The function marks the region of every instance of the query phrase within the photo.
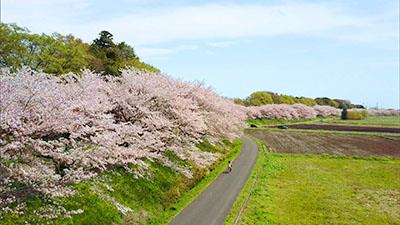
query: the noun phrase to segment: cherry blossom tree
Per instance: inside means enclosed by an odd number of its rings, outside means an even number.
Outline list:
[[[341,110],[331,106],[325,105],[314,105],[313,108],[318,116],[322,117],[335,116],[339,116],[341,112]]]
[[[53,195],[63,195],[69,193],[68,185],[92,177],[101,172],[117,166],[124,166],[141,163],[145,159],[157,160],[167,165],[172,165],[162,152],[170,150],[183,159],[192,160],[200,166],[207,166],[217,158],[217,154],[203,152],[195,148],[194,144],[205,139],[214,140],[237,137],[241,130],[242,123],[247,117],[244,109],[235,105],[232,101],[219,96],[210,88],[199,82],[182,82],[163,75],[134,70],[125,70],[120,77],[102,77],[85,70],[80,77],[70,73],[60,78],[27,70],[23,70],[17,73],[10,73],[3,69],[0,75],[1,94],[0,99],[0,141],[0,193],[11,192],[13,182],[22,182],[34,190]],[[191,172],[177,168],[189,177]]]
[[[329,106],[316,106],[312,107],[301,104],[295,104],[291,105],[285,104],[269,104],[271,105],[255,106],[246,107],[246,112],[249,119],[305,119],[314,118],[317,116],[336,116],[340,114],[340,110]]]
[[[369,109],[367,110],[368,114],[368,115],[379,116],[399,116],[400,114],[400,110],[392,109]]]

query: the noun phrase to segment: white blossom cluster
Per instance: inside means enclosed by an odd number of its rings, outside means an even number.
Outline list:
[[[231,138],[236,137],[246,116],[245,111],[229,100],[219,96],[211,89],[198,82],[189,83],[173,79],[167,76],[135,70],[124,70],[121,77],[103,77],[86,70],[79,76],[70,74],[60,77],[24,70],[13,74],[2,69],[0,77],[0,197],[11,190],[11,184],[18,182],[36,191],[54,196],[60,196],[71,193],[67,185],[90,178],[101,172],[117,166],[125,166],[130,163],[139,164],[145,159],[152,159],[170,163],[163,156],[163,151],[170,150],[183,159],[190,159],[201,165],[208,165],[210,160],[215,160],[216,156],[200,151],[192,146],[205,138],[210,139]],[[182,170],[183,174],[189,172]]]
[[[334,116],[340,116],[342,110],[331,106],[323,105],[314,105],[313,108],[317,114],[317,116],[323,117]]]
[[[400,110],[398,109],[369,109],[367,110],[368,114],[368,115],[377,116],[400,116]]]
[[[331,116],[336,116],[340,115],[341,110],[330,106],[323,106],[317,105],[313,107],[307,106],[303,104],[295,104],[291,105],[285,104],[269,104],[271,105],[255,106],[246,107],[247,115],[249,119],[305,119],[314,118],[318,116],[324,117]]]

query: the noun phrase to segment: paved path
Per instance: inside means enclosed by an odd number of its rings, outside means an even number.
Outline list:
[[[223,173],[212,183],[189,205],[171,221],[169,225],[219,225],[223,224],[225,218],[228,214],[232,206],[247,180],[257,159],[258,153],[258,149],[255,142],[246,137],[242,137],[243,145],[241,153],[233,163],[233,170],[229,173]]]

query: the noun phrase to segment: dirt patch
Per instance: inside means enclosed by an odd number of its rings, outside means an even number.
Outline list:
[[[361,126],[337,125],[330,125],[310,124],[294,124],[292,125],[287,125],[288,128],[292,129],[296,129],[317,130],[323,130],[344,131],[352,131],[365,132],[386,133],[400,133],[400,128],[398,127],[381,127]],[[272,126],[270,127],[276,128],[279,126]]]
[[[360,135],[340,134],[330,133],[318,133],[300,132],[286,131],[248,130],[247,132],[251,135],[261,140],[275,152],[286,153],[320,154],[356,155],[363,156],[377,156],[400,157],[400,137],[394,137]]]

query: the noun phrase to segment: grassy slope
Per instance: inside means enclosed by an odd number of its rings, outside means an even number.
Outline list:
[[[269,153],[264,159],[263,170],[241,218],[241,224],[366,224],[400,224],[400,210],[398,206],[400,202],[400,159],[354,158],[348,157],[297,155],[289,154],[275,154]]]
[[[219,152],[225,156],[208,169],[204,169],[196,168],[192,162],[180,160],[171,152],[165,153],[169,158],[182,166],[190,166],[195,171],[193,179],[189,179],[167,167],[163,166],[156,162],[148,162],[149,166],[149,176],[145,177],[136,177],[132,174],[126,172],[121,168],[105,173],[89,181],[79,183],[74,187],[78,194],[68,197],[53,199],[52,203],[42,196],[32,196],[26,201],[27,205],[23,215],[19,215],[2,212],[0,212],[1,224],[24,224],[24,220],[36,224],[40,224],[48,220],[39,218],[35,212],[55,202],[62,205],[68,210],[83,209],[84,213],[71,218],[55,219],[50,221],[55,224],[90,224],[94,221],[98,224],[165,224],[170,220],[189,203],[210,183],[225,169],[227,161],[236,157],[240,152],[241,142],[237,140],[233,143],[225,142],[219,145],[212,145],[206,142],[202,143],[198,147],[204,151]],[[120,203],[133,209],[127,216],[123,216],[111,202],[110,197],[116,200]],[[99,195],[100,191],[104,195]]]

